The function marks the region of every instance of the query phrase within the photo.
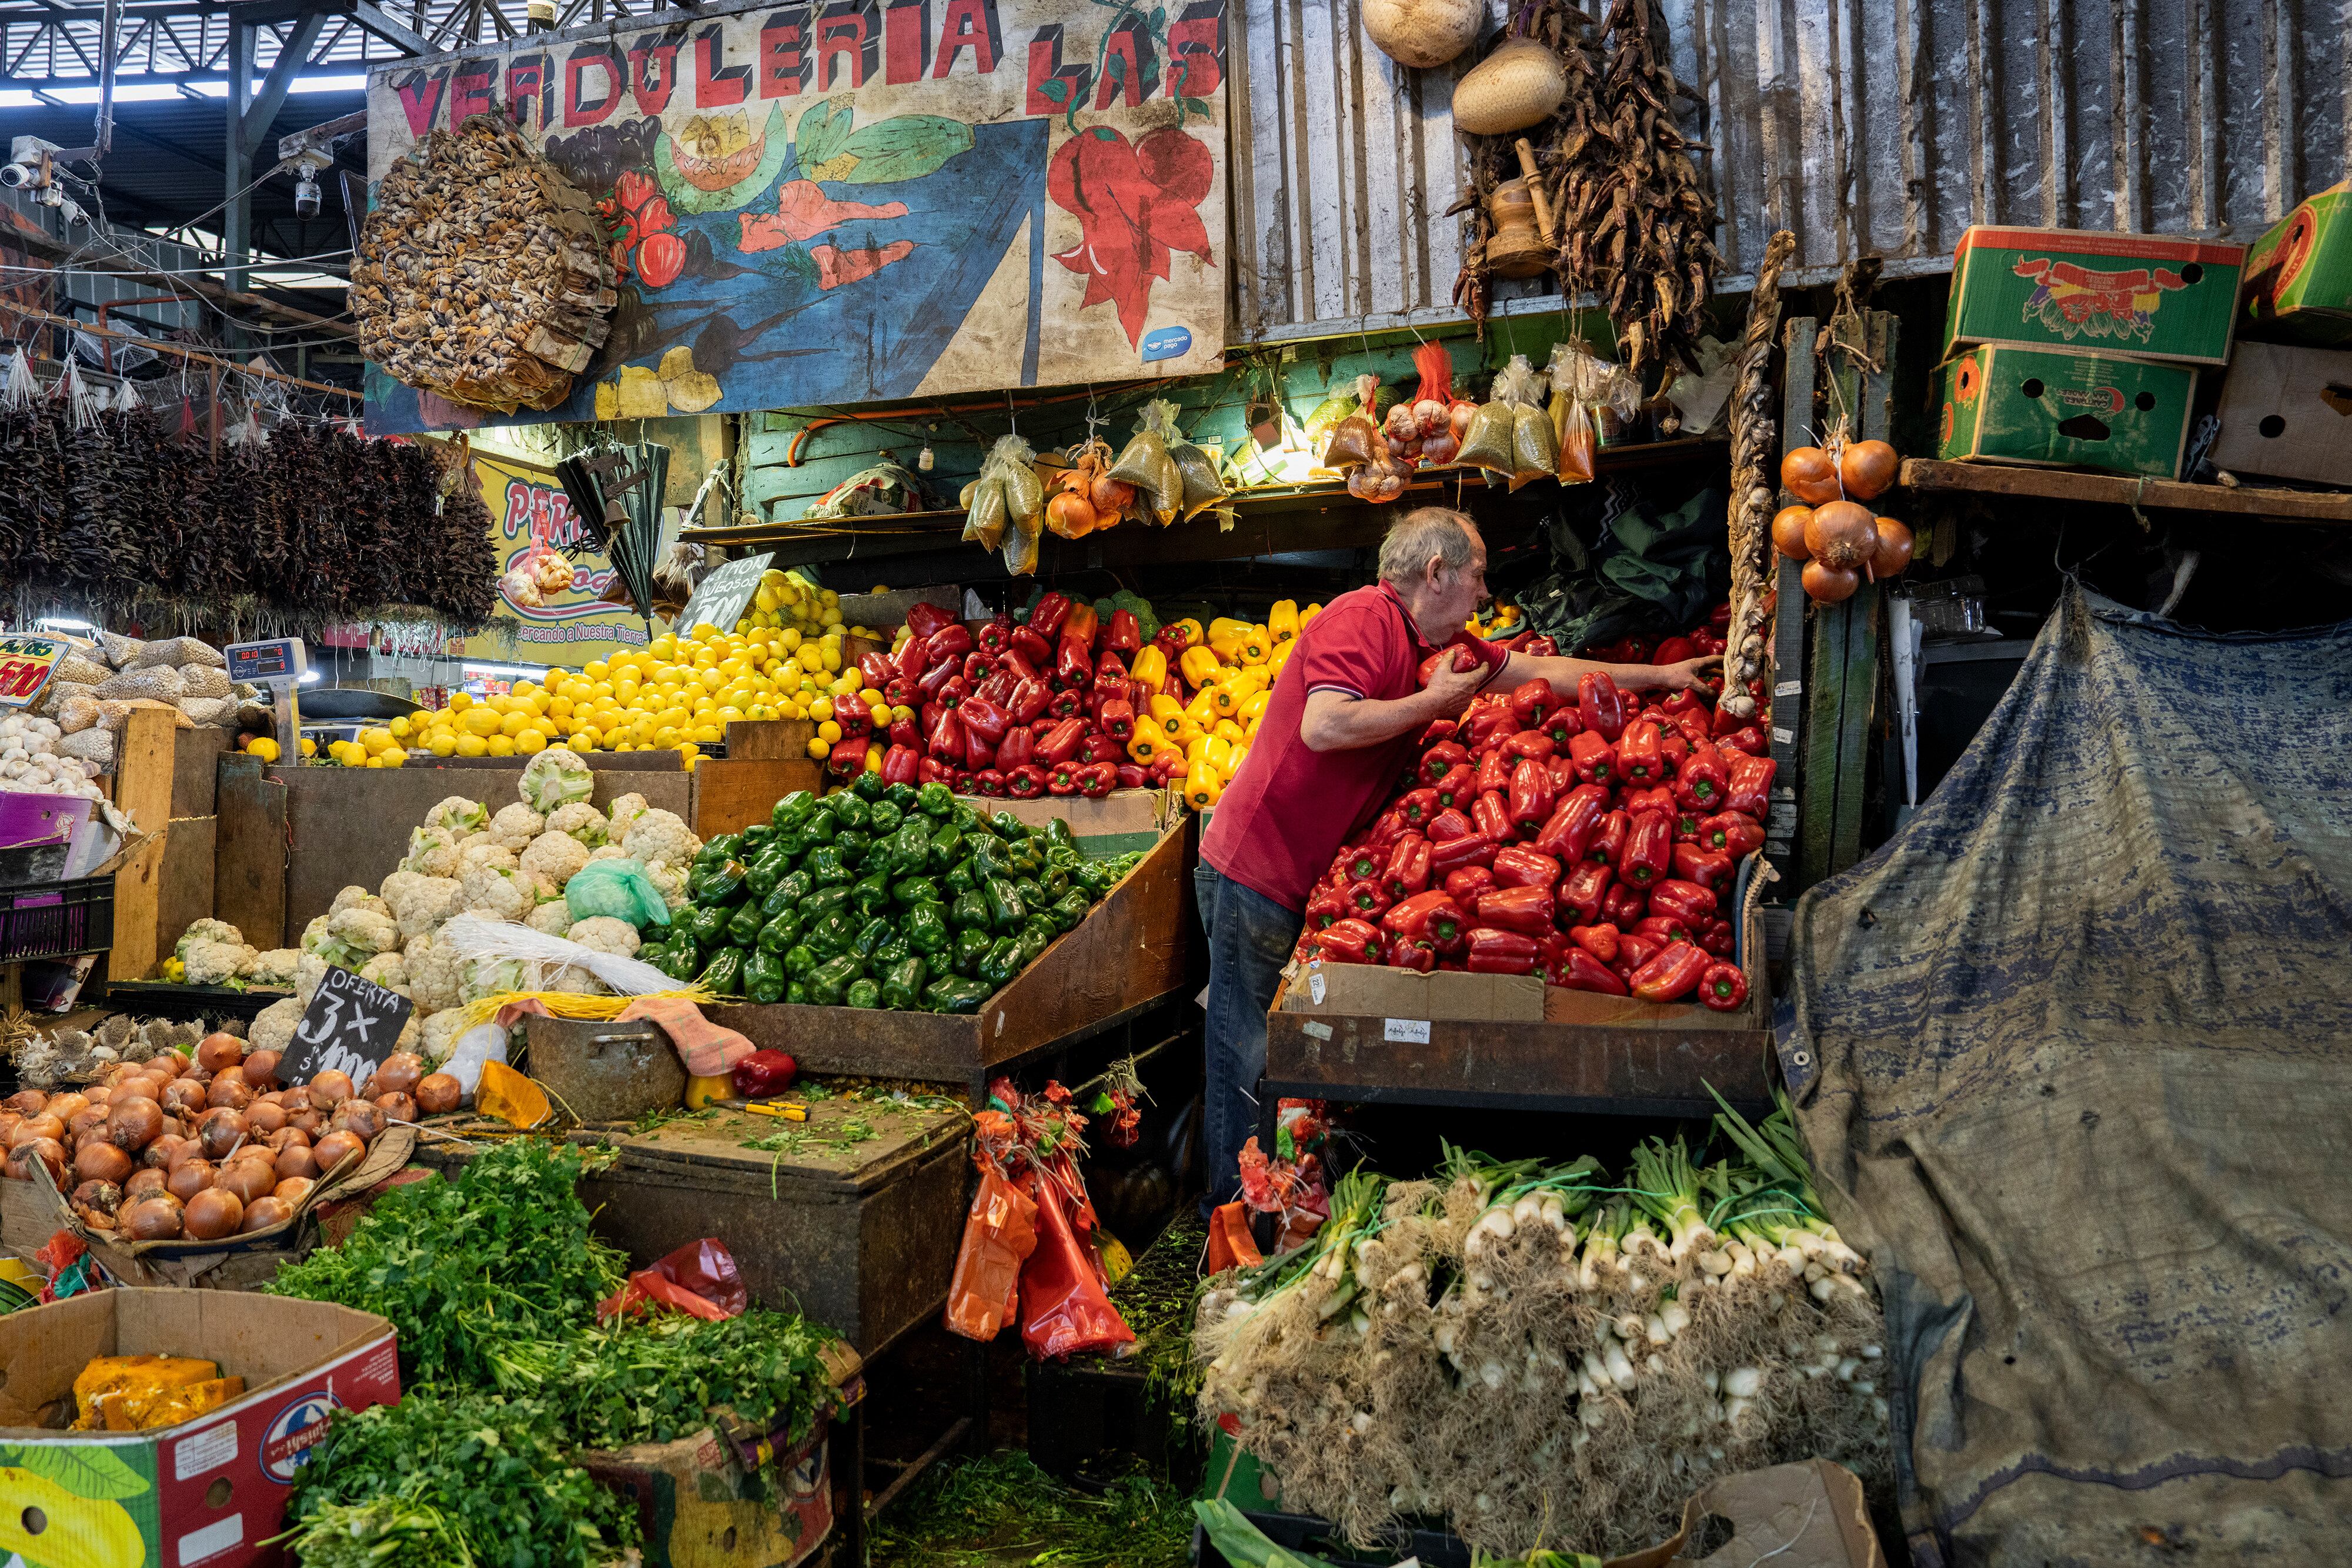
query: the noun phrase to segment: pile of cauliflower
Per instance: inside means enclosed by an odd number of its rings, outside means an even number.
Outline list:
[[[100,770],[99,763],[62,754],[59,749],[63,733],[58,724],[47,718],[12,715],[0,718],[0,790],[73,796],[91,800],[102,798],[95,780]]]
[[[290,961],[294,996],[262,1011],[251,1029],[254,1048],[282,1050],[329,967],[344,967],[410,998],[415,1009],[401,1042],[436,1066],[447,1059],[463,1030],[463,1005],[499,992],[528,988],[596,993],[604,988],[593,977],[576,967],[530,977],[520,961],[467,959],[436,941],[442,925],[457,914],[520,924],[602,952],[633,956],[641,939],[629,922],[607,916],[573,917],[564,889],[593,860],[636,861],[674,911],[685,905],[685,875],[701,842],[676,813],[649,807],[641,794],[623,794],[604,812],[589,802],[594,775],[568,748],[551,748],[534,757],[518,789],[523,799],[498,809],[456,795],[438,803],[411,835],[407,854],[373,894],[356,884],[341,890],[327,915],[311,921]]]

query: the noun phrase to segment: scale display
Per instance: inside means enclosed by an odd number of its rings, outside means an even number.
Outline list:
[[[300,639],[280,639],[232,644],[224,649],[230,681],[253,685],[297,681],[307,672],[306,648]]]

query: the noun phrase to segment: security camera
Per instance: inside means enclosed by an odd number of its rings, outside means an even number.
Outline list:
[[[60,146],[34,136],[21,135],[12,139],[8,163],[0,166],[0,183],[9,188],[41,187],[50,183],[50,157],[62,151]]]
[[[0,166],[0,184],[12,189],[32,185],[39,179],[38,166],[12,162]]]
[[[291,159],[296,176],[294,204],[297,216],[307,219],[318,215],[321,209],[322,193],[318,175],[334,165],[331,152],[310,148],[297,154]]]

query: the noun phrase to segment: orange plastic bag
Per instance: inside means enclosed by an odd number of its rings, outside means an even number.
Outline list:
[[[1213,1275],[1234,1267],[1253,1267],[1264,1261],[1251,1229],[1249,1212],[1243,1202],[1236,1200],[1217,1207],[1212,1214],[1207,1258],[1208,1270]]]
[[[1037,1247],[1037,1205],[991,1166],[983,1166],[980,1188],[971,1207],[954,1270],[943,1323],[951,1333],[982,1342],[992,1340],[1016,1314],[1019,1278],[1023,1265]]]
[[[1032,1355],[1039,1359],[1060,1358],[1083,1351],[1102,1351],[1134,1343],[1133,1332],[1108,1301],[1095,1249],[1079,1229],[1081,1214],[1087,1229],[1091,1229],[1091,1208],[1073,1202],[1059,1182],[1043,1172],[1032,1172],[1031,1189],[1038,1217],[1038,1246],[1022,1270],[1023,1335]]]
[[[705,1239],[676,1249],[648,1269],[630,1272],[622,1290],[598,1304],[597,1318],[604,1321],[625,1312],[641,1313],[655,1306],[675,1309],[705,1321],[719,1321],[740,1314],[749,1304],[748,1291],[730,1252],[716,1239]]]

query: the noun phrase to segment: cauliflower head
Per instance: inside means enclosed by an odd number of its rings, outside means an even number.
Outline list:
[[[281,987],[291,985],[300,954],[298,948],[278,948],[257,954],[245,967],[241,976],[250,984],[267,987]]]
[[[567,747],[550,747],[530,758],[517,788],[521,802],[540,812],[550,812],[567,803],[586,800],[593,791],[594,775],[584,759]]]
[[[369,959],[359,971],[362,977],[405,997],[411,996],[405,963],[402,955],[393,952],[383,952]]]
[[[654,864],[646,868],[647,876],[663,896],[670,911],[674,913],[685,907],[688,902],[686,873],[667,864]]]
[[[332,957],[323,946],[320,954],[349,967],[360,967],[375,955],[398,951],[401,941],[400,929],[381,899],[367,894],[367,902],[378,907],[373,909],[356,904],[329,916],[329,946],[341,945],[344,956]]]
[[[469,1003],[491,996],[524,989],[527,982],[526,967],[521,961],[510,959],[468,958],[461,962],[460,1001]]]
[[[509,850],[519,852],[544,831],[545,818],[527,804],[519,803],[503,807],[491,820],[488,831],[492,841]]]
[[[590,850],[577,839],[566,832],[551,830],[540,833],[519,855],[519,869],[545,877],[560,891],[588,861]]]
[[[266,1050],[283,1052],[290,1043],[305,1007],[303,1000],[291,998],[273,1003],[257,1014],[248,1030],[248,1044],[256,1051]]]
[[[315,952],[305,951],[298,960],[295,977],[295,1000],[301,1007],[307,1008],[331,965]]]
[[[422,1048],[420,1053],[430,1066],[436,1069],[446,1062],[453,1052],[457,1040],[466,1030],[465,1013],[453,1003],[425,1017],[421,1033]]]
[[[612,916],[593,916],[574,923],[567,933],[569,940],[596,951],[633,957],[642,942],[636,929],[625,921]]]
[[[222,943],[233,946],[244,945],[245,940],[239,929],[229,924],[205,916],[190,923],[181,939],[183,943],[196,940]]]
[[[560,806],[547,816],[546,831],[563,833],[573,837],[586,849],[593,850],[605,843],[609,831],[606,818],[592,805],[583,800]]]
[[[563,898],[563,892],[551,878],[541,873],[520,870],[517,874],[530,884],[534,907]]]
[[[632,791],[616,797],[608,807],[608,839],[616,842],[624,839],[628,828],[648,807],[648,802],[641,793]]]
[[[247,963],[257,956],[256,950],[241,942],[229,942],[200,937],[192,940],[184,936],[174,950],[184,966],[187,983],[194,985],[222,985],[238,977]]]
[[[478,864],[468,866],[460,880],[463,908],[481,911],[499,920],[521,922],[537,902],[535,887],[526,873],[499,866]]]
[[[446,828],[425,827],[413,830],[407,852],[401,863],[403,871],[425,876],[447,877],[454,875],[459,864],[457,837]]]
[[[459,852],[459,870],[455,874],[462,878],[466,869],[478,864],[512,870],[520,864],[517,851],[499,844],[484,835],[461,846]]]
[[[347,885],[338,894],[329,912],[331,918],[354,908],[365,909],[387,918],[391,918],[391,911],[381,897],[358,885]]]
[[[436,942],[431,936],[424,936],[413,942],[403,956],[407,973],[408,993],[418,1012],[437,1015],[444,1009],[457,1008],[461,998],[461,960],[458,954]]]
[[[598,861],[627,858],[625,851],[620,845],[608,842],[598,847],[591,852],[588,858],[592,863]]]
[[[559,899],[533,908],[524,924],[544,934],[560,937],[565,936],[572,924],[571,911],[563,900]]]
[[[414,943],[463,908],[463,883],[456,877],[432,877],[412,874],[394,890],[392,878],[387,879],[384,895],[406,945]]]
[[[489,813],[484,804],[463,797],[452,796],[445,799],[428,812],[425,821],[427,827],[443,829],[458,838],[481,831],[489,821]]]
[[[690,862],[701,844],[679,816],[664,809],[649,809],[638,814],[632,822],[622,843],[626,854],[650,869],[657,864],[684,865]]]

